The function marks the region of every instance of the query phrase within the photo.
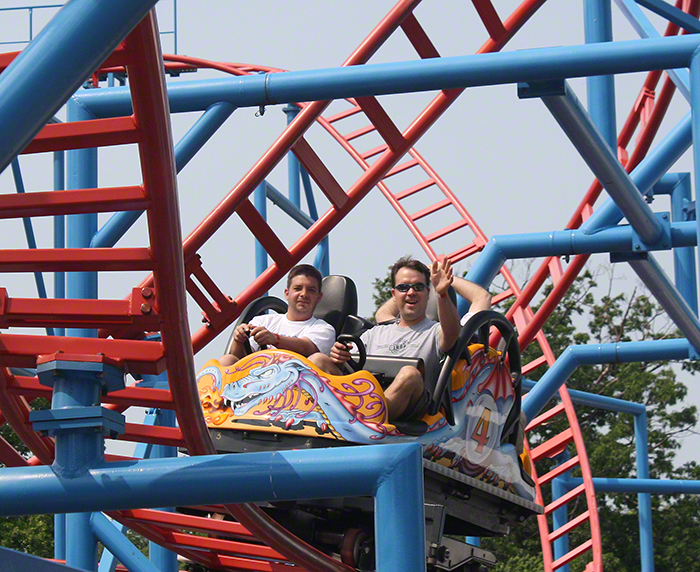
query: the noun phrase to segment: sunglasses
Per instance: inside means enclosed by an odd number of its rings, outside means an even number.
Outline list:
[[[415,292],[420,292],[429,287],[424,283],[419,282],[417,283],[402,283],[395,286],[394,285],[394,289],[398,291],[403,293],[408,292],[412,287]]]

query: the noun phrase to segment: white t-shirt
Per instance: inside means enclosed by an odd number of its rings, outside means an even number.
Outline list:
[[[467,312],[460,320],[460,325],[464,326],[470,318],[474,316],[477,313],[473,312]]]
[[[319,352],[328,355],[335,341],[335,331],[333,327],[323,320],[313,317],[305,321],[292,321],[287,318],[285,314],[278,314],[272,313],[266,315],[256,316],[249,322],[253,326],[262,326],[273,333],[286,336],[300,338],[308,338],[311,342],[315,344]],[[259,346],[251,336],[250,341],[252,351],[259,351]]]

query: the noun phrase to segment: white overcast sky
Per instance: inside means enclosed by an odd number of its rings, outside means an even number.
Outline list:
[[[468,89],[415,147],[455,193],[487,236],[563,229],[594,177],[539,100],[518,100],[515,85]],[[258,64],[290,70],[326,68],[340,65],[394,4],[396,0],[356,0],[352,2],[257,0],[179,0],[177,4],[178,53],[212,60]],[[242,177],[282,131],[287,119],[280,106],[269,108],[263,117],[256,117],[254,109],[239,109],[178,177],[183,234],[187,235]],[[377,188],[331,234],[331,272],[352,276],[358,286],[361,315],[372,313],[372,283],[399,256],[410,253],[422,258],[420,247]],[[473,54],[488,37],[471,2],[424,1],[414,12],[442,56]],[[237,295],[255,276],[253,239],[238,221],[231,221],[202,251],[204,266],[228,295]],[[583,2],[549,0],[506,47],[505,51],[584,43]],[[100,150],[100,185],[105,186],[141,183],[133,147]],[[337,146],[319,132],[308,136],[328,167],[345,188],[357,179],[361,171]],[[417,94],[379,98],[399,127],[404,129],[435,94]],[[638,95],[645,73],[616,78],[618,132]],[[20,160],[28,192],[51,187],[50,157],[24,157]],[[411,60],[418,58],[403,34],[398,31],[369,63]],[[27,13],[0,12],[0,41],[19,41],[28,38]],[[122,298],[138,283],[140,275],[101,275],[100,296]],[[270,221],[289,247],[300,233],[297,227],[268,202]],[[29,277],[3,276],[11,296],[34,295],[33,280]],[[677,93],[660,135],[667,133],[688,110],[688,104]],[[614,39],[637,39],[637,35],[613,4]],[[158,6],[160,31],[173,30],[173,0],[162,0]],[[222,350],[227,331],[196,357],[198,367]],[[172,119],[176,143],[199,115],[190,114]],[[120,245],[145,245],[145,226],[142,222],[129,232]],[[4,239],[24,243],[21,222],[5,225]],[[286,191],[286,165],[284,161],[268,179],[281,191]],[[494,5],[504,20],[520,2],[514,0],[494,0]],[[51,228],[37,220],[36,231],[40,246],[50,246]],[[15,192],[9,168],[0,175],[0,192]],[[621,288],[630,290],[638,280],[622,267],[615,272],[624,276]],[[34,34],[53,11],[35,10]],[[687,152],[673,171],[692,171],[691,155]],[[585,104],[585,80],[573,80],[570,85]],[[700,391],[694,391],[695,379],[684,376],[694,402],[700,401]],[[173,53],[173,35],[163,35],[163,52]],[[193,330],[200,326],[199,310],[192,305],[190,319]],[[657,211],[671,210],[666,197],[651,205]],[[2,0],[0,7],[27,5],[27,0]],[[216,77],[210,72],[187,75],[184,80]],[[592,266],[607,262],[605,254],[591,258]],[[0,46],[0,52],[21,49],[20,44]],[[456,267],[461,272],[472,264],[467,260]],[[663,33],[661,21],[646,12]],[[686,446],[683,459],[694,458]],[[667,265],[670,254],[658,256]],[[328,204],[319,198],[319,211]],[[281,296],[280,286],[271,291]],[[457,247],[446,243],[445,250]]]

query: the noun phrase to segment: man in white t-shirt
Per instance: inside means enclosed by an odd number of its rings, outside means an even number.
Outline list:
[[[287,314],[273,314],[256,316],[249,323],[239,324],[234,331],[232,342],[225,355],[218,360],[223,367],[231,365],[246,355],[245,342],[250,341],[251,349],[255,352],[264,346],[293,351],[307,357],[313,354],[328,354],[335,340],[335,329],[322,319],[314,318],[313,313],[322,296],[321,287],[322,276],[318,270],[310,265],[303,264],[293,267],[287,278],[287,286],[284,293],[288,304]]]

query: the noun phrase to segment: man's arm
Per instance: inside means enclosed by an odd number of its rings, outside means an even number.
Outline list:
[[[457,340],[461,329],[458,312],[456,307],[452,302],[448,295],[448,290],[454,279],[451,267],[449,260],[445,258],[440,262],[434,261],[431,267],[431,281],[438,296],[438,316],[441,328],[440,337],[440,348],[445,352],[449,351]]]
[[[377,311],[375,315],[376,324],[380,324],[384,322],[395,320],[398,314],[398,308],[393,298],[389,298]]]
[[[491,306],[491,295],[482,287],[475,283],[460,277],[454,277],[453,286],[454,290],[471,304],[469,310],[470,314],[485,310],[490,310]]]

